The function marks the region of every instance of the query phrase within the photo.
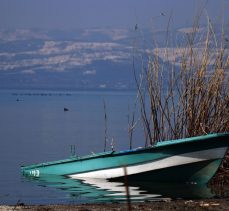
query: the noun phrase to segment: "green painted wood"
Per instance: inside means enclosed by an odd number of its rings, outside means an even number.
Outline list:
[[[37,176],[50,175],[66,175],[78,173],[83,173],[97,170],[115,168],[125,166],[129,166],[148,162],[170,157],[171,156],[187,153],[203,150],[212,149],[220,147],[228,147],[229,143],[229,133],[225,133],[223,134],[213,134],[191,138],[176,140],[160,142],[154,146],[146,148],[131,150],[116,152],[108,152],[82,157],[72,157],[68,159],[58,161],[42,163],[40,164],[25,166],[21,167],[22,173],[25,175]],[[189,180],[207,181],[213,176],[221,163],[221,159],[216,161],[212,161],[209,163],[205,163],[205,166],[196,166],[198,167],[194,172],[190,170],[185,167],[187,174],[193,177]],[[173,172],[177,175],[177,171],[175,167],[171,168],[172,169],[167,168],[167,173],[172,174]],[[160,173],[156,178],[161,178],[168,179],[168,176],[163,177]],[[187,178],[184,174],[183,178],[187,181]],[[147,176],[143,176],[142,179],[147,179]],[[204,175],[207,175],[204,180],[202,177]],[[151,177],[151,179],[156,179],[155,177]],[[194,168],[193,164],[190,168]],[[179,169],[183,171],[184,169]]]

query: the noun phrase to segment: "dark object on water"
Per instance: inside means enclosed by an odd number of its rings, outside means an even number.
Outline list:
[[[136,23],[135,28],[136,31],[138,29],[138,25]]]
[[[68,108],[64,108],[64,111],[69,111],[69,109]]]

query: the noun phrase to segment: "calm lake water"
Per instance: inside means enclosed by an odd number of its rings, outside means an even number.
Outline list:
[[[103,151],[105,127],[103,101],[106,102],[108,133],[109,143],[113,138],[115,150],[121,150],[129,148],[127,127],[128,129],[128,105],[132,106],[135,99],[135,93],[127,92],[75,92],[33,91],[7,90],[5,91],[0,91],[0,198],[0,204],[16,204],[19,200],[25,204],[86,203],[106,201],[107,202],[125,200],[125,188],[123,183],[110,182],[103,180],[88,180],[83,181],[68,179],[60,177],[46,178],[42,178],[39,180],[32,180],[22,176],[20,170],[20,166],[33,163],[37,163],[62,159],[69,157],[71,144],[76,146],[76,155],[85,155]],[[178,186],[158,184],[135,183],[130,185],[130,192],[133,200],[157,200],[163,198],[209,198],[214,197],[214,193],[206,186],[198,187]],[[133,147],[144,146],[142,130],[140,123],[133,138]],[[63,111],[67,107],[70,111]],[[110,150],[110,145],[108,142],[108,150]]]

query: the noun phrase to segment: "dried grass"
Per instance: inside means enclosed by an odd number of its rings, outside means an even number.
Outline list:
[[[185,35],[184,39],[186,43],[185,47],[178,46],[174,51],[177,54],[172,56],[169,47],[161,49],[155,48],[153,54],[148,54],[146,64],[142,61],[142,69],[140,78],[136,77],[136,72],[134,68],[134,74],[138,92],[138,97],[140,104],[141,116],[146,136],[146,143],[151,145],[158,141],[170,140],[213,133],[229,132],[229,62],[228,51],[226,48],[226,42],[223,29],[221,32],[221,39],[217,38],[209,19],[207,30],[200,33],[198,30],[198,23],[195,22],[192,32]],[[162,57],[166,60],[170,62],[161,62]]]

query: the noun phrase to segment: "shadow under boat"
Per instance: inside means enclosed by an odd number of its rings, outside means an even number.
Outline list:
[[[88,203],[93,202],[93,203],[100,202],[117,202],[126,201],[126,189],[124,181],[110,181],[106,179],[95,179],[91,178],[77,179],[68,178],[63,176],[53,175],[48,175],[40,177],[23,177],[27,181],[33,181],[37,183],[37,185],[47,188],[55,188],[63,191],[67,194],[69,198],[76,200],[81,197],[87,197]],[[137,202],[144,201],[161,201],[180,198],[185,199],[201,199],[214,198],[216,195],[212,192],[211,188],[204,184],[199,185],[195,184],[171,183],[158,183],[139,181],[129,181],[128,186],[130,195],[130,199]]]

